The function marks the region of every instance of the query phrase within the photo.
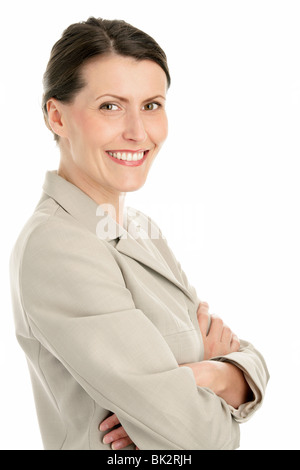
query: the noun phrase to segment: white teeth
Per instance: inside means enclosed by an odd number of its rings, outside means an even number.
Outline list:
[[[134,152],[136,153],[128,152],[109,152],[111,151],[107,152],[113,157],[119,159],[129,161],[137,161],[142,159],[144,155],[145,152]]]

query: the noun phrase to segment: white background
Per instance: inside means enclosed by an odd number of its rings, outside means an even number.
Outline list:
[[[271,376],[264,405],[252,419],[241,427],[241,449],[300,449],[299,424],[299,330],[300,232],[299,228],[300,72],[300,2],[289,0],[190,0],[62,1],[1,1],[1,92],[0,96],[1,142],[1,252],[2,318],[1,325],[0,448],[5,449],[42,449],[25,357],[15,340],[8,274],[8,258],[16,237],[38,202],[46,170],[57,169],[59,155],[49,132],[44,125],[41,111],[42,77],[53,44],[69,24],[86,19],[90,16],[124,19],[153,36],[168,54],[172,83],[168,96],[169,137],[153,166],[146,185],[140,191],[128,195],[127,204],[145,211],[158,222],[200,298],[209,302],[212,312],[219,314],[239,336],[252,342],[263,354],[268,364]]]

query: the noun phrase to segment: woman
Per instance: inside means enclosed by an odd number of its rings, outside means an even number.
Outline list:
[[[41,198],[33,214],[20,235],[11,257],[11,283],[17,336],[28,360],[40,426],[45,449],[108,449],[112,448],[141,449],[233,449],[239,446],[239,423],[249,418],[261,404],[268,379],[268,372],[263,358],[249,343],[239,340],[219,318],[209,315],[207,304],[199,300],[156,224],[144,214],[124,206],[125,193],[139,189],[145,183],[149,170],[167,135],[165,103],[170,77],[165,54],[152,38],[125,22],[91,18],[85,22],[71,25],[54,46],[44,77],[43,107],[46,124],[54,134],[61,156],[58,170],[47,173]]]

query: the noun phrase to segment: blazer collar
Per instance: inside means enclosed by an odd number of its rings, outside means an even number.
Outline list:
[[[118,224],[108,213],[104,211],[103,207],[99,205],[85,193],[76,186],[66,180],[57,174],[57,171],[47,171],[43,187],[44,193],[56,201],[62,208],[99,238],[108,241],[114,240],[123,235],[126,231],[123,227]]]
[[[58,175],[56,171],[47,171],[43,187],[44,195],[40,202],[44,200],[47,196],[53,199],[68,213],[100,239],[108,242],[112,242],[117,250],[141,263],[162,275],[182,290],[189,298],[193,299],[188,291],[175,276],[153,242],[151,242],[151,236],[155,238],[163,238],[161,233],[148,217],[136,210],[129,207],[125,209],[124,218],[124,227],[120,226],[107,212],[86,194],[74,185]]]

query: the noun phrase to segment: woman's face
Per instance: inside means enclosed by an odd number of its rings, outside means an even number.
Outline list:
[[[149,60],[137,61],[132,58],[115,55],[109,55],[94,59],[83,67],[83,75],[86,85],[76,96],[72,104],[57,103],[61,116],[61,137],[60,141],[63,171],[71,181],[80,186],[78,178],[84,186],[102,190],[108,194],[114,194],[136,190],[144,184],[150,168],[167,135],[167,119],[165,109],[167,82],[166,76],[162,68],[154,62]]]

